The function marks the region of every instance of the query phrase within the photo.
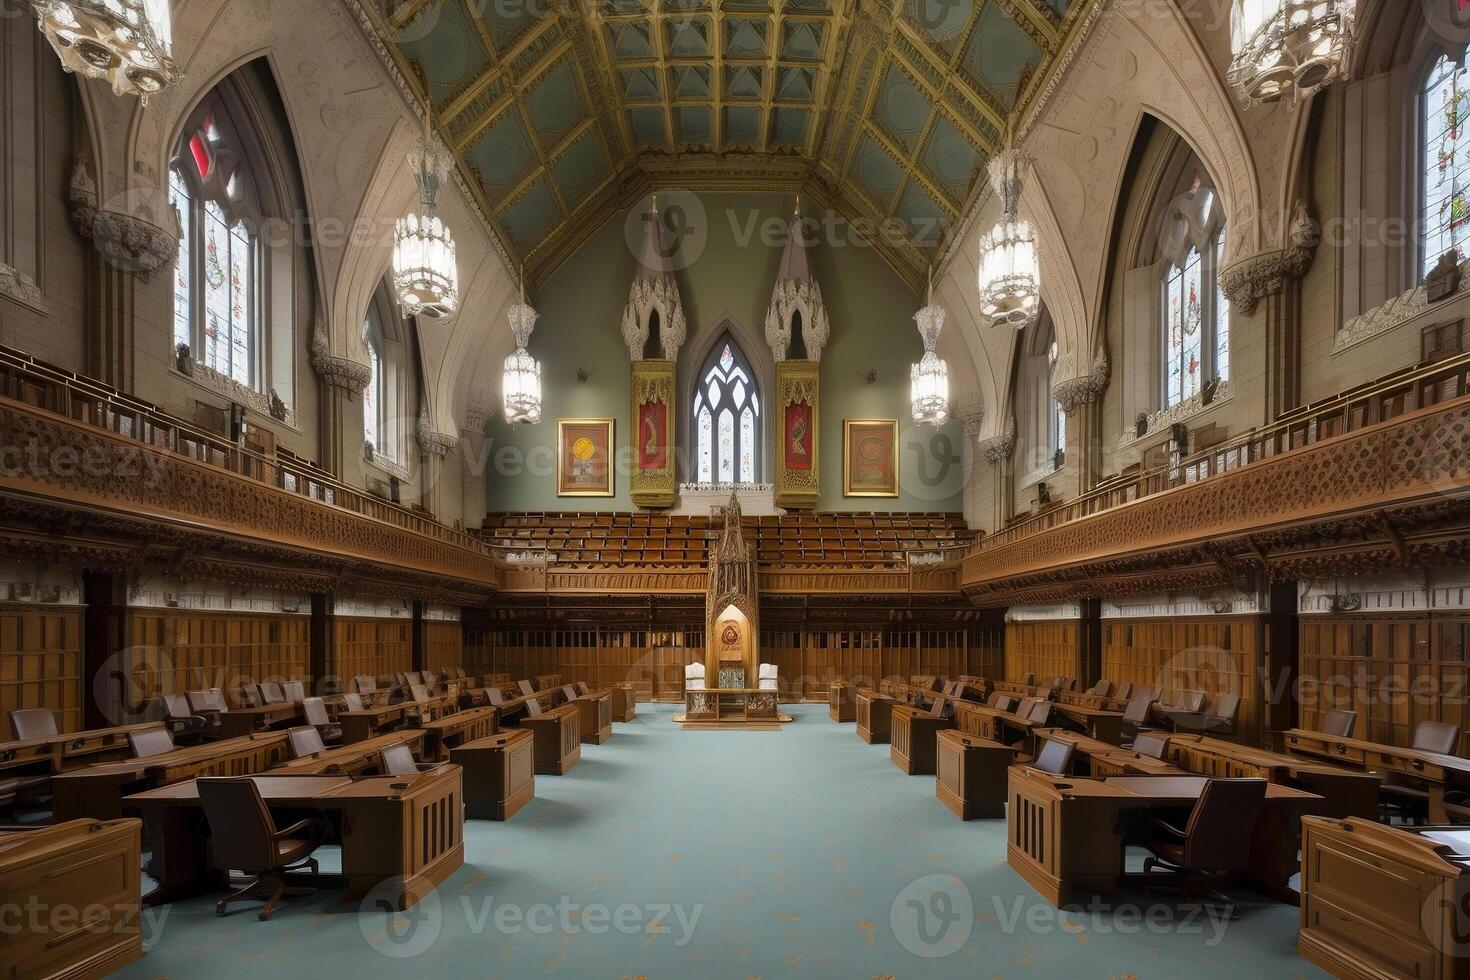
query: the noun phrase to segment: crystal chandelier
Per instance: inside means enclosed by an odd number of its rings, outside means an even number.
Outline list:
[[[981,312],[996,326],[1009,324],[1021,330],[1034,319],[1038,311],[1040,275],[1035,235],[1030,223],[1018,216],[1022,184],[1030,160],[1015,149],[1007,148],[995,156],[988,165],[992,185],[1002,204],[1002,220],[980,240],[978,287]]]
[[[145,106],[148,99],[180,76],[171,56],[172,33],[169,0],[31,0],[41,30],[56,51],[66,71],[79,73],[86,77],[107,80],[116,95],[137,95]]]
[[[1346,73],[1354,29],[1354,5],[1352,0],[1235,0],[1232,22],[1232,62],[1227,75],[1229,82],[1248,102],[1272,102],[1289,94],[1293,103],[1327,85]]]
[[[426,108],[424,134],[410,151],[408,160],[419,189],[419,210],[396,221],[393,260],[394,286],[406,316],[422,315],[437,318],[454,313],[458,303],[456,247],[451,233],[437,213],[437,197],[450,165],[449,154],[442,142],[431,134],[428,112]]]
[[[919,363],[911,365],[911,412],[915,424],[941,425],[947,420],[949,412],[949,388],[947,363],[936,354],[937,339],[942,328],[946,313],[945,308],[932,303],[932,270],[926,303],[914,316],[924,345],[924,353]]]
[[[505,418],[512,423],[539,423],[542,416],[540,364],[527,352],[528,340],[539,314],[534,308],[525,302],[524,287],[524,269],[521,270],[521,301],[510,306],[507,313],[512,333],[516,343],[516,350],[505,359],[502,387]]]

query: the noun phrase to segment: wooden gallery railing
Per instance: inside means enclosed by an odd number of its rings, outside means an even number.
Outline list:
[[[1238,438],[1156,468],[1113,479],[1090,492],[978,541],[963,559],[960,587],[973,593],[1003,587],[1004,580],[1201,541],[1470,490],[1470,358],[1469,354],[1418,368],[1297,410],[1271,426],[1255,429]]]
[[[189,424],[105,384],[40,362],[21,352],[0,347],[0,492],[203,528],[280,545],[438,575],[483,588],[497,586],[500,566],[483,542],[423,514],[348,486],[311,464],[283,454],[249,448]]]

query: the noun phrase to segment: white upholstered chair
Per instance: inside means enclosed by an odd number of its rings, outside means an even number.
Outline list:
[[[685,690],[706,690],[704,663],[694,662],[685,666]]]
[[[758,679],[758,689],[765,690],[778,690],[778,669],[776,665],[767,663],[759,664]]]

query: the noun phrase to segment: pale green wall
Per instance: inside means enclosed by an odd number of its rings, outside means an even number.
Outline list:
[[[909,366],[923,351],[911,316],[921,302],[873,249],[854,243],[845,226],[829,236],[819,230],[812,252],[832,326],[832,337],[822,356],[821,510],[961,510],[960,429],[953,422],[940,429],[913,426],[908,419]],[[535,292],[534,302],[541,314],[529,348],[543,369],[543,423],[513,427],[496,418],[486,429],[491,448],[487,480],[488,510],[632,510],[624,468],[619,470],[614,498],[560,498],[555,495],[556,419],[571,417],[614,417],[619,451],[628,453],[630,369],[619,326],[636,262],[625,240],[625,214],[609,221]],[[791,198],[773,195],[702,194],[703,234],[686,235],[680,255],[693,259],[677,274],[690,335],[678,362],[681,384],[704,357],[713,327],[729,316],[757,341],[744,346],[757,371],[770,371],[770,353],[763,341],[765,315],[782,248],[762,235],[790,212]],[[841,443],[843,418],[893,418],[901,421],[901,496],[895,499],[842,497]],[[689,429],[682,410],[676,419],[681,444]],[[587,382],[576,381],[578,366],[588,371]],[[863,378],[873,368],[878,380],[870,386]],[[767,407],[767,448],[772,421]]]

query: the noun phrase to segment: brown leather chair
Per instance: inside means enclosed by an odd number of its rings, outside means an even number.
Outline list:
[[[371,675],[356,675],[354,678],[354,684],[358,694],[366,696],[374,693],[377,688],[376,679]]]
[[[1380,817],[1385,820],[1398,816],[1414,824],[1427,822],[1429,794],[1424,786],[1408,777],[1384,776],[1380,789]],[[1430,720],[1417,723],[1411,745],[1414,750],[1444,754],[1452,754],[1458,742],[1460,730],[1455,724]]]
[[[218,688],[212,688],[207,690],[189,691],[186,696],[191,712],[208,717],[213,714],[215,726],[218,724],[218,715],[228,710],[222,691]]]
[[[562,686],[560,690],[562,698],[564,702],[569,702],[577,700],[580,695],[575,686],[571,684],[567,684]]]
[[[253,708],[261,706],[265,703],[258,684],[246,683],[241,686],[240,693],[240,702],[244,707]]]
[[[411,750],[407,744],[401,743],[380,750],[381,768],[385,774],[396,777],[417,775],[421,770],[414,758]]]
[[[1104,679],[1098,681],[1088,690],[1088,694],[1106,697],[1111,690],[1112,686],[1109,681]]]
[[[1342,709],[1329,709],[1324,714],[1318,729],[1324,734],[1344,738],[1351,738],[1356,725],[1357,711]]]
[[[9,715],[11,724],[16,740],[23,741],[53,737],[59,734],[55,716],[48,708],[24,708],[12,710]]]
[[[1134,686],[1132,682],[1124,682],[1113,695],[1116,698],[1125,702],[1125,703],[1132,698],[1134,690]]]
[[[165,725],[177,744],[187,745],[198,744],[208,738],[218,734],[219,724],[217,715],[211,728],[210,718],[192,711],[186,695],[163,694],[161,698],[165,712]]]
[[[1233,917],[1238,905],[1212,886],[1212,882],[1224,882],[1248,869],[1250,858],[1250,845],[1256,822],[1266,794],[1267,784],[1264,779],[1211,779],[1206,784],[1183,829],[1156,817],[1147,828],[1142,842],[1153,854],[1145,860],[1143,882],[1151,885],[1161,878],[1181,891],[1186,899],[1202,894],[1224,904]],[[1163,875],[1155,875],[1154,868],[1163,868]]]
[[[1151,714],[1154,701],[1150,696],[1137,696],[1128,702],[1122,716],[1122,727],[1126,730],[1131,728],[1135,738],[1146,730]]]
[[[1167,752],[1168,744],[1168,737],[1162,733],[1150,732],[1142,732],[1137,736],[1132,744],[1132,750],[1139,755],[1155,759],[1162,760]]]
[[[319,866],[311,855],[327,836],[327,827],[321,820],[305,819],[278,830],[252,778],[245,777],[201,778],[197,783],[201,803],[211,830],[213,858],[218,867],[241,871],[253,877],[249,884],[216,902],[217,915],[224,915],[228,905],[270,889],[265,905],[258,912],[259,919],[267,920],[283,895],[310,895],[315,889],[286,886],[286,874],[297,869],[316,874]]]
[[[280,684],[276,682],[266,682],[259,685],[261,699],[262,703],[268,705],[284,703],[288,700]]]
[[[429,692],[425,686],[420,683],[410,684],[408,689],[409,699],[413,701],[424,701],[429,700],[430,696]]]
[[[1017,707],[1017,701],[1014,697],[1007,695],[997,695],[992,706],[1000,711],[1007,712],[1014,712]]]
[[[313,727],[299,727],[288,730],[288,743],[291,749],[293,758],[300,759],[324,751],[326,747],[318,730]]]
[[[576,683],[577,688],[580,694],[585,695],[590,694],[591,692],[589,685],[584,681]]]
[[[340,744],[343,734],[341,726],[331,722],[330,718],[322,698],[318,697],[306,698],[302,703],[302,707],[306,722],[315,728],[324,743],[329,744]]]
[[[1075,743],[1061,739],[1046,739],[1030,766],[1055,775],[1069,775],[1073,757],[1075,752]]]
[[[410,686],[424,684],[425,680],[423,674],[418,671],[408,671],[403,676],[406,686]]]
[[[359,711],[364,710],[365,704],[362,695],[353,693],[344,693],[342,696],[344,709],[350,711]]]
[[[301,703],[306,699],[305,684],[300,681],[288,681],[281,686],[286,700],[296,703]]]
[[[172,736],[166,729],[160,728],[128,733],[128,741],[135,758],[145,758],[166,753],[173,750],[175,746]]]
[[[531,681],[526,679],[517,681],[517,687],[522,695],[530,695],[536,693]]]
[[[1020,683],[1027,686],[1034,686],[1036,682],[1036,676],[1033,672],[1028,672],[1023,675]]]
[[[1427,720],[1417,724],[1411,746],[1416,750],[1448,755],[1453,754],[1459,739],[1460,727],[1451,723]]]

